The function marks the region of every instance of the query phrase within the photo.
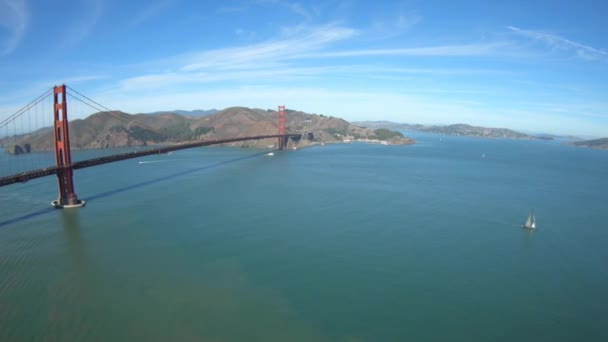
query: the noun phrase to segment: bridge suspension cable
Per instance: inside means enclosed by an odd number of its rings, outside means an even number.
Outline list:
[[[6,175],[47,166],[53,164],[53,156],[49,153],[35,149],[34,146],[43,146],[50,150],[52,144],[51,140],[45,141],[43,134],[39,134],[44,127],[48,128],[52,127],[52,118],[50,114],[52,111],[52,95],[53,89],[48,89],[26,105],[7,117],[3,118],[0,122],[0,175]],[[31,152],[43,152],[41,153],[29,153]]]
[[[0,123],[0,128],[3,128],[9,124],[14,121],[19,117],[26,113],[32,108],[38,104],[43,101],[52,93],[53,89],[51,88],[23,107],[16,112],[5,119],[1,122]]]

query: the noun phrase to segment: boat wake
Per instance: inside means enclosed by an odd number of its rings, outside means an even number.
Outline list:
[[[159,161],[139,161],[138,164],[145,164],[156,163],[165,162],[163,161],[157,160]]]

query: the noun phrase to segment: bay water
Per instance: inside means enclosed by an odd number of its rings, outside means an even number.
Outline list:
[[[75,171],[76,192],[88,205],[76,210],[52,210],[49,203],[56,198],[56,180],[52,177],[0,188],[0,341],[118,341],[122,340],[181,341],[608,341],[608,212],[606,208],[608,152],[572,147],[556,142],[482,139],[404,132],[418,141],[415,145],[334,144],[266,154],[256,150],[210,147],[146,157]],[[532,231],[520,228],[531,208],[535,209],[538,230]],[[99,151],[76,152],[74,159],[93,157]]]

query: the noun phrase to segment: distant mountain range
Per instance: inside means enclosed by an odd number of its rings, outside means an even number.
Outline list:
[[[394,130],[407,130],[441,134],[473,137],[494,138],[521,139],[530,139],[553,140],[552,136],[536,136],[530,135],[504,128],[492,128],[473,126],[465,124],[457,124],[441,126],[442,125],[431,125],[409,124],[396,123],[387,121],[360,121],[353,124],[371,128],[384,128]]]
[[[277,112],[273,110],[254,109],[242,107],[233,107],[204,116],[183,115],[164,112],[153,115],[143,114],[132,115],[122,112],[99,112],[84,119],[70,121],[70,137],[72,149],[90,149],[141,146],[156,144],[170,144],[198,140],[234,138],[238,137],[277,134]],[[288,133],[302,133],[302,138],[290,139],[289,147],[299,147],[314,144],[359,141],[393,144],[409,144],[415,142],[399,133],[384,129],[363,128],[353,125],[342,119],[324,115],[310,114],[293,110],[286,110],[286,124]],[[30,134],[0,139],[0,145],[10,154],[17,154],[53,150],[53,130],[47,127]],[[232,143],[230,146],[265,148],[275,145],[276,139]]]
[[[172,113],[184,116],[192,116],[197,117],[210,115],[215,113],[219,111],[220,110],[214,109],[210,109],[208,110],[190,110],[192,111],[183,110],[160,111],[150,113],[146,113],[144,114],[155,115]]]

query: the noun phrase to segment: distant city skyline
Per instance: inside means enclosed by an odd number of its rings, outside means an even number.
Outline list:
[[[193,110],[242,106],[266,109],[284,104],[291,109],[340,117],[350,121],[383,120],[404,123],[439,124],[465,123],[480,126],[503,127],[522,131],[602,137],[608,136],[608,27],[605,23],[608,1],[355,1],[310,1],[260,0],[219,2],[167,0],[139,1],[95,0],[42,2],[19,0],[0,0],[0,121],[57,83],[67,84],[112,109],[135,113],[174,109]]]

